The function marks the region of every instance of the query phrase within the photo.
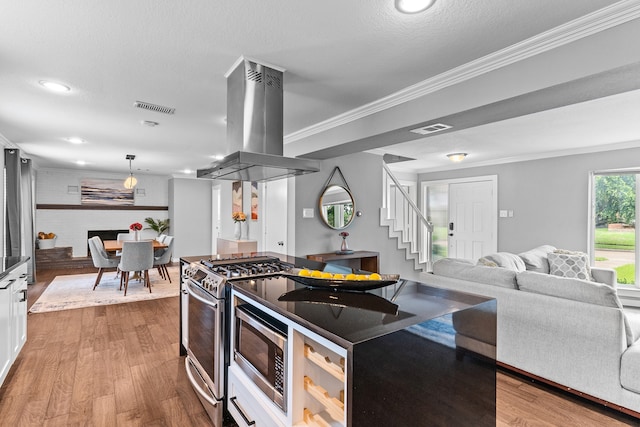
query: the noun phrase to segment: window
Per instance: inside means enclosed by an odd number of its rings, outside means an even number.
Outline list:
[[[640,288],[640,282],[637,269],[639,253],[636,249],[638,242],[638,236],[635,228],[638,217],[638,201],[636,197],[640,183],[640,169],[629,171],[597,172],[592,175],[592,195],[591,236],[593,260],[593,266],[611,268],[616,270],[618,284],[623,288]]]

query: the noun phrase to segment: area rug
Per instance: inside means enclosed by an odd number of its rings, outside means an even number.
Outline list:
[[[422,337],[446,346],[455,349],[455,336],[456,332],[453,327],[451,314],[448,314],[422,323],[411,326],[406,330]]]
[[[162,279],[156,269],[150,271],[150,278],[152,286],[152,292],[145,288],[142,281],[130,280],[126,297],[124,291],[119,290],[120,279],[116,277],[115,271],[108,271],[103,274],[100,284],[92,291],[97,273],[57,276],[48,286],[29,311],[33,313],[49,312],[95,306],[125,303],[137,301],[170,297],[179,295],[179,267],[168,267],[172,282]]]

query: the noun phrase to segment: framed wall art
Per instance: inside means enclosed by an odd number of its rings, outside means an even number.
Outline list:
[[[124,180],[108,179],[101,179],[83,178],[81,181],[81,205],[100,205],[123,206],[133,206],[135,202],[133,189],[126,189],[124,186]]]
[[[234,181],[232,184],[232,214],[243,211],[243,196],[242,181]]]
[[[251,217],[252,221],[257,221],[258,219],[258,203],[259,199],[258,192],[258,182],[256,181],[252,181],[251,184]]]

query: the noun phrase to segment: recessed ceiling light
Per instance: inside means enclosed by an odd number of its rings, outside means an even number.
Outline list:
[[[65,139],[67,140],[67,141],[74,144],[82,144],[87,142],[83,139],[78,137],[70,137]]]
[[[77,160],[79,161],[74,162],[78,165],[82,166],[86,165],[86,162],[83,160]]]
[[[219,155],[215,155],[211,157],[214,158],[216,160],[222,160],[224,157],[224,155],[218,154]]]
[[[188,169],[184,169],[183,173],[186,174],[191,174],[192,172],[192,170]]]
[[[67,92],[71,90],[70,87],[60,83],[45,80],[41,80],[40,79],[39,84],[49,90],[56,92]]]
[[[149,127],[155,127],[159,125],[159,122],[152,121],[146,120],[144,121],[142,121],[141,124],[142,124]]]
[[[421,12],[429,8],[434,4],[435,0],[395,0],[395,6],[397,10],[403,13],[408,14],[412,14]]]

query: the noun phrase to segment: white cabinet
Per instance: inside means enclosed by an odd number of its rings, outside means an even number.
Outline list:
[[[12,304],[11,283],[7,280],[2,280],[0,283],[0,385],[2,384],[12,364],[11,327],[11,312]]]
[[[26,299],[27,287],[27,264],[23,263],[6,275],[0,282],[0,386],[4,381],[10,368],[24,345],[26,341],[27,329],[27,303]]]
[[[14,361],[26,342],[27,332],[27,265],[24,263],[11,273],[16,279],[12,284],[12,357]]]

